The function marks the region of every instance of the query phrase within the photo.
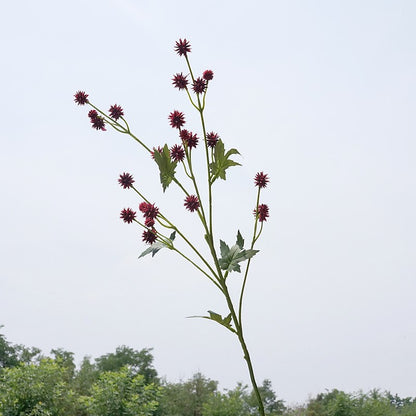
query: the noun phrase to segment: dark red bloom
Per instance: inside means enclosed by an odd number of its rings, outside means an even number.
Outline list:
[[[159,146],[156,148],[154,147],[152,152],[151,150],[151,155],[154,160],[154,154],[156,151],[160,153],[164,152],[163,151],[163,148]]]
[[[206,88],[206,81],[203,79],[199,77],[195,80],[194,80],[192,88],[195,93],[200,94],[204,92]]]
[[[78,105],[85,105],[87,102],[88,104],[88,94],[87,94],[83,91],[79,91],[73,96],[75,97],[74,100]]]
[[[125,189],[131,188],[134,182],[135,182],[132,175],[128,173],[125,173],[121,174],[118,180],[119,184]]]
[[[191,52],[191,46],[189,42],[185,39],[179,39],[179,41],[176,41],[175,47],[175,51],[181,56],[183,55],[187,55],[187,53]]]
[[[197,146],[199,139],[196,134],[192,134],[194,133],[187,131],[189,130],[181,130],[180,135],[181,138],[183,143],[188,147],[190,148],[194,148]]]
[[[145,221],[145,225],[150,228],[154,226],[155,222],[153,218],[146,218]]]
[[[126,208],[128,209],[124,209],[121,211],[120,218],[122,218],[124,222],[129,223],[133,222],[136,216],[136,212],[131,209],[132,208]]]
[[[150,218],[155,219],[159,212],[159,209],[153,204],[151,204],[146,202],[142,202],[139,206],[139,210],[142,212],[144,217],[146,218]]]
[[[217,133],[211,132],[206,135],[207,143],[207,145],[212,148],[214,148],[216,145],[219,139],[219,137]]]
[[[200,204],[198,199],[197,196],[193,195],[190,195],[186,197],[184,205],[189,211],[193,212],[199,208]]]
[[[98,116],[92,117],[90,117],[90,120],[92,124],[92,127],[98,130],[106,131],[105,124],[105,122],[103,118],[97,115]]]
[[[124,113],[122,107],[116,104],[112,106],[111,106],[109,110],[110,117],[114,119],[114,120],[118,120],[120,117],[124,116]]]
[[[199,139],[196,134],[194,134],[190,132],[187,139],[187,146],[190,148],[195,148],[197,146]]]
[[[91,121],[97,117],[98,117],[98,114],[96,110],[93,109],[88,112],[88,116],[91,120]]]
[[[209,81],[213,79],[214,74],[212,70],[207,70],[203,72],[203,76],[204,80]]]
[[[181,73],[177,73],[172,80],[173,82],[174,87],[178,88],[179,90],[188,88],[187,87],[188,81],[187,79],[187,76],[185,76]]]
[[[170,154],[172,159],[177,162],[182,162],[185,157],[185,152],[181,145],[174,145],[170,150]]]
[[[151,230],[147,230],[143,231],[142,238],[142,239],[145,243],[152,244],[156,241],[157,237],[157,233],[155,229],[154,228]]]
[[[260,188],[264,188],[268,185],[267,184],[269,181],[268,175],[263,173],[264,172],[258,172],[255,176],[254,180],[255,184],[255,186],[257,186]]]
[[[258,216],[258,220],[261,222],[266,221],[269,216],[269,209],[267,205],[265,204],[260,204],[256,210],[255,208],[253,212],[255,216]]]
[[[179,129],[185,124],[185,120],[184,115],[183,113],[176,110],[174,110],[169,116],[170,124],[173,128],[177,128]]]

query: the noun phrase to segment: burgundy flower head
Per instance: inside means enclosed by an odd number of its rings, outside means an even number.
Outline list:
[[[184,205],[190,212],[193,212],[199,208],[200,204],[198,199],[197,196],[193,195],[188,195],[185,200]]]
[[[114,120],[118,120],[120,117],[124,116],[124,113],[122,107],[116,104],[112,106],[111,106],[109,110],[110,117],[114,119]]]
[[[170,150],[170,154],[172,159],[177,162],[182,162],[185,157],[185,152],[181,145],[174,145]]]
[[[255,184],[255,186],[257,186],[260,188],[264,188],[268,185],[267,184],[269,181],[268,175],[263,173],[264,172],[258,172],[255,176],[254,180]]]
[[[79,91],[73,96],[75,97],[74,100],[78,105],[85,105],[87,102],[88,104],[88,94],[87,94],[83,91]]]
[[[179,41],[176,41],[175,48],[175,50],[180,56],[185,55],[186,57],[187,53],[191,52],[191,46],[189,42],[185,39],[179,39]]]
[[[258,220],[261,222],[266,221],[269,216],[269,209],[267,205],[265,204],[260,204],[258,207],[258,209],[254,209],[253,213],[254,213],[255,216],[258,216]]]
[[[135,182],[132,175],[128,173],[125,173],[121,174],[118,180],[119,184],[125,189],[129,189],[133,184]]]
[[[154,228],[152,229],[143,231],[142,238],[142,239],[145,243],[152,244],[156,241],[157,235],[157,233],[155,229]]]
[[[213,79],[214,74],[212,70],[207,70],[203,72],[203,79],[207,81],[209,81]]]
[[[90,120],[92,124],[92,127],[98,130],[106,131],[105,124],[105,122],[103,118],[97,115],[98,116],[92,117],[90,117]]]
[[[176,128],[180,129],[185,123],[185,118],[183,113],[176,110],[173,111],[173,112],[169,114],[170,125],[174,128]]]
[[[214,148],[216,145],[219,139],[219,135],[217,133],[211,132],[206,135],[207,143],[207,145],[212,148]]]
[[[180,89],[178,90],[185,89],[186,89],[188,84],[187,76],[185,76],[181,73],[177,73],[172,80],[173,82],[174,87]]]
[[[128,209],[123,209],[121,212],[120,217],[124,222],[129,223],[133,222],[136,216],[136,212],[131,209],[132,208],[126,208]]]
[[[142,202],[139,206],[139,210],[142,212],[144,217],[153,219],[156,218],[159,212],[159,209],[153,204],[148,203],[146,202]]]
[[[150,228],[152,228],[154,226],[155,222],[153,218],[145,218],[145,225]]]
[[[96,110],[94,109],[90,110],[88,113],[88,117],[91,119],[91,123],[97,116],[98,118],[98,114]]]
[[[196,134],[189,132],[188,137],[186,142],[189,149],[190,148],[194,148],[197,146],[199,139]]]
[[[206,89],[206,81],[203,79],[199,77],[193,82],[192,88],[195,93],[199,94],[203,93]]]

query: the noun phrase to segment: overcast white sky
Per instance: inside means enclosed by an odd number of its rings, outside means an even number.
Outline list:
[[[416,4],[413,0],[335,1],[139,1],[128,0],[54,1],[5,1],[0,17],[1,85],[0,323],[10,341],[41,347],[46,352],[58,346],[76,353],[77,360],[88,354],[97,357],[125,344],[135,348],[153,347],[157,371],[171,381],[189,377],[197,370],[227,387],[249,380],[237,342],[229,333],[209,322],[184,318],[210,309],[224,314],[226,306],[207,281],[172,253],[163,251],[154,258],[136,259],[144,247],[137,230],[118,219],[121,208],[138,205],[134,194],[119,188],[116,179],[124,170],[134,174],[138,187],[198,240],[196,217],[181,208],[182,198],[174,188],[162,195],[154,165],[133,141],[113,131],[98,132],[90,128],[85,108],[73,104],[73,94],[80,89],[88,92],[92,101],[105,110],[114,103],[122,104],[133,131],[151,146],[178,141],[166,118],[174,108],[186,112],[189,128],[198,132],[197,118],[184,94],[170,86],[172,74],[186,70],[184,61],[173,52],[174,42],[182,36],[192,43],[191,61],[197,74],[208,68],[216,73],[207,98],[207,129],[219,132],[227,146],[240,149],[242,166],[229,171],[229,181],[216,184],[217,237],[232,243],[238,228],[249,239],[255,194],[252,178],[259,169],[268,173],[272,180],[262,199],[271,209],[249,280],[245,310],[247,337],[258,379],[270,378],[279,397],[289,402],[300,401],[325,389],[388,389],[401,395],[416,395],[416,301],[416,143],[415,113],[416,107]]]

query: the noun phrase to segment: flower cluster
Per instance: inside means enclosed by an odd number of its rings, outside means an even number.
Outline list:
[[[180,131],[180,139],[181,137],[183,143],[189,148],[191,149],[196,147],[198,143],[199,139],[197,135],[185,129]]]
[[[181,73],[177,73],[172,80],[174,82],[172,82],[175,88],[178,88],[179,90],[188,88],[187,87],[188,83],[187,77],[185,76]]]
[[[88,116],[90,119],[91,124],[92,122],[92,127],[98,130],[106,131],[104,118],[100,116],[99,116],[97,111],[93,109],[89,111]]]
[[[157,237],[157,232],[154,227],[156,218],[159,213],[159,209],[153,204],[147,202],[143,202],[139,205],[139,209],[142,213],[145,220],[145,226],[149,228],[143,231],[142,235],[142,239],[145,243],[152,244],[156,241]]]

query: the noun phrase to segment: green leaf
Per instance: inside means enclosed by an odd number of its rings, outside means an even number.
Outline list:
[[[163,248],[166,247],[170,248],[173,247],[173,239],[174,241],[176,235],[176,231],[173,231],[169,238],[171,244],[166,244],[160,241],[156,242],[140,254],[139,258],[146,256],[148,254],[152,254],[152,258],[159,251]]]
[[[219,314],[215,312],[208,310],[209,316],[190,316],[187,318],[199,318],[208,319],[216,322],[230,330],[230,331],[235,333],[236,332],[232,327],[231,323],[232,317],[231,313],[226,317],[224,318]]]
[[[243,247],[244,241],[239,231],[238,231],[236,244],[230,248],[226,243],[220,240],[220,245],[221,257],[219,260],[219,264],[222,269],[228,272],[235,271],[240,273],[241,269],[239,263],[249,259],[255,255],[259,250],[247,249],[246,251]]]
[[[167,144],[165,144],[162,151],[160,152],[156,150],[154,152],[154,158],[159,167],[160,175],[160,179],[162,186],[164,192],[174,178],[176,166],[177,166],[177,162],[171,160],[170,152]]]
[[[238,229],[236,244],[241,248],[239,249],[243,249],[244,245],[244,240],[239,230]]]
[[[226,179],[226,171],[229,167],[234,166],[241,166],[241,164],[230,159],[233,154],[241,154],[234,148],[229,150],[225,153],[224,145],[221,139],[219,139],[215,147],[213,158],[213,162],[209,165],[212,177],[212,184],[216,179],[220,178],[224,180]]]

